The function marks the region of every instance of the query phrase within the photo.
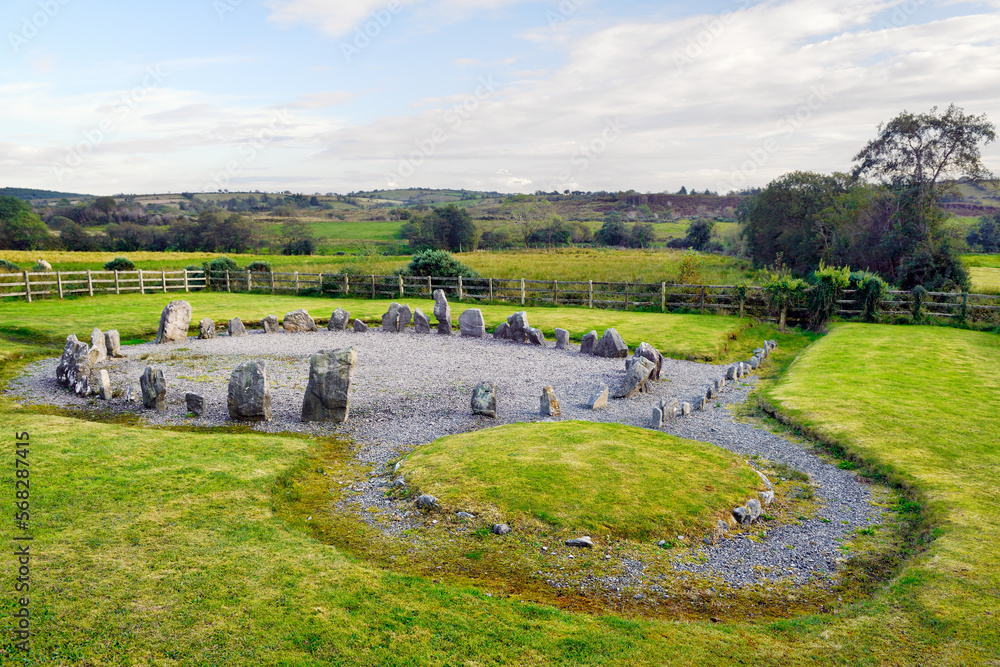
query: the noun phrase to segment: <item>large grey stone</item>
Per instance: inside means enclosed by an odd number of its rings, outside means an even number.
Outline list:
[[[214,339],[216,336],[215,322],[209,318],[204,318],[200,321],[199,328],[199,339]]]
[[[412,318],[412,312],[408,304],[403,304],[399,310],[399,314],[397,330],[402,333],[411,322]]]
[[[526,339],[527,337],[527,342],[533,345],[544,347],[546,346],[546,340],[543,332],[537,328],[530,328],[527,332]]]
[[[450,335],[453,333],[452,328],[452,318],[450,306],[445,295],[444,289],[436,289],[433,294],[435,305],[433,313],[438,322],[437,330],[439,334],[446,335]]]
[[[775,496],[774,491],[770,490],[766,491],[758,492],[762,503],[766,506],[770,505],[773,501]]]
[[[708,399],[704,396],[692,398],[691,404],[693,410],[705,411],[708,406]]]
[[[632,357],[629,361],[625,379],[624,380],[621,391],[616,395],[616,398],[629,398],[641,392],[645,392],[647,388],[646,384],[655,368],[654,363],[643,357]]]
[[[597,387],[588,400],[588,406],[591,410],[595,410],[607,407],[609,393],[609,389],[607,385],[602,384]]]
[[[200,395],[192,393],[185,393],[185,400],[187,411],[197,417],[203,416],[204,412],[204,398]]]
[[[285,314],[282,324],[284,331],[290,333],[307,331],[308,332],[313,332],[317,331],[317,326],[314,320],[305,309],[298,309]]]
[[[598,339],[597,332],[592,330],[583,336],[581,340],[580,354],[593,354]]]
[[[473,414],[496,418],[497,414],[497,407],[496,390],[494,384],[490,382],[481,382],[474,389],[471,401],[471,406]]]
[[[737,364],[732,366],[728,367],[725,378],[728,381],[734,381],[739,379],[739,373]]]
[[[557,349],[565,350],[568,344],[569,340],[569,333],[567,330],[560,328],[555,328],[555,335],[556,342],[555,346]]]
[[[228,332],[229,336],[234,337],[246,336],[247,334],[245,327],[239,317],[235,317],[230,320],[228,324]]]
[[[338,306],[331,315],[327,328],[331,331],[346,331],[347,324],[349,320],[349,312]]]
[[[120,335],[117,330],[109,330],[104,333],[105,344],[107,356],[113,358],[123,358],[125,355],[121,352]]]
[[[231,419],[239,421],[270,421],[272,416],[271,405],[271,394],[266,372],[266,361],[248,361],[237,367],[232,373],[229,383],[227,404]]]
[[[466,310],[459,316],[459,325],[461,336],[481,338],[486,336],[485,322],[481,310],[476,308]]]
[[[627,358],[629,349],[622,338],[614,328],[609,328],[604,333],[601,338],[594,347],[593,354],[596,356],[608,358]]]
[[[415,333],[420,334],[430,334],[430,323],[429,319],[422,311],[419,307],[414,310],[413,320]]]
[[[182,300],[173,300],[162,310],[157,336],[155,340],[156,344],[171,342],[182,342],[186,341],[192,315],[192,308],[189,302]]]
[[[738,506],[730,512],[738,525],[749,525],[750,521],[750,514],[746,507]]]
[[[510,328],[508,322],[502,322],[494,331],[492,335],[495,340],[504,340],[508,339],[508,335]]]
[[[399,323],[400,319],[400,313],[402,305],[392,301],[387,311],[382,317],[381,322],[381,331],[386,332],[397,333],[400,329]]]
[[[282,328],[276,315],[271,314],[262,319],[262,327],[265,334],[273,334],[282,332]]]
[[[655,368],[651,373],[649,379],[655,381],[660,379],[663,362],[663,356],[655,347],[643,341],[635,350],[634,356],[642,357],[647,359],[653,363]]]
[[[543,389],[540,399],[540,414],[543,416],[561,416],[561,407],[552,386],[548,386]]]
[[[112,389],[109,375],[106,369],[102,369],[99,374],[99,394],[101,399],[107,401],[112,399]]]
[[[368,331],[368,326],[359,318],[354,320],[353,325],[353,330],[358,333],[364,333]]]
[[[143,403],[146,408],[154,409],[159,412],[165,411],[165,402],[166,384],[162,371],[151,367],[147,366],[140,377],[140,385]]]
[[[56,376],[58,384],[67,388],[82,396],[90,395],[90,375],[92,368],[90,361],[89,346],[85,343],[79,341],[72,333],[67,338],[62,355],[56,369]]]
[[[529,325],[526,311],[518,311],[507,317],[508,330],[506,335],[507,339],[517,342],[525,342],[526,338],[531,327]]]
[[[106,344],[103,332],[98,328],[95,327],[92,331],[91,336],[89,354],[90,362],[92,366],[107,360],[107,353]]]
[[[310,357],[309,379],[302,407],[301,422],[326,422],[343,423],[348,419],[350,407],[350,390],[357,359],[357,352],[351,347],[327,351],[322,350]]]
[[[593,542],[590,536],[582,536],[584,537],[575,538],[565,541],[565,545],[568,547],[581,548],[593,548]]]
[[[677,398],[673,398],[669,400],[661,399],[660,404],[660,408],[663,414],[663,422],[675,420],[680,411],[680,405]]]
[[[751,523],[756,522],[762,514],[762,508],[760,502],[755,498],[747,501],[746,508],[748,511]]]

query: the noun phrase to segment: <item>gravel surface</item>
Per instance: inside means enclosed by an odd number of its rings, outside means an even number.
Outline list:
[[[166,412],[157,413],[119,398],[104,403],[95,397],[79,398],[57,386],[55,379],[56,358],[34,362],[7,389],[25,402],[139,413],[147,424],[221,425],[228,422],[227,387],[231,371],[246,360],[265,359],[272,396],[273,420],[253,427],[268,432],[289,431],[350,436],[359,445],[358,462],[374,464],[376,471],[347,502],[370,524],[376,519],[363,510],[373,507],[393,516],[392,533],[414,525],[417,517],[410,506],[388,500],[382,495],[392,476],[385,463],[441,436],[509,423],[541,420],[538,400],[545,385],[553,386],[562,406],[562,418],[648,426],[652,408],[662,398],[683,400],[702,393],[709,383],[724,376],[726,367],[664,359],[662,374],[651,393],[609,402],[607,408],[592,412],[585,403],[598,385],[607,384],[613,396],[625,377],[624,360],[580,355],[577,348],[560,350],[493,340],[408,332],[393,334],[374,329],[366,333],[332,332],[265,334],[256,330],[243,337],[222,337],[164,345],[145,344],[121,348],[127,359],[110,360],[105,366],[119,392],[130,385],[138,389],[138,377],[147,365],[162,369],[167,383]],[[822,506],[817,518],[769,529],[761,542],[738,536],[698,548],[702,558],[677,560],[677,570],[719,574],[730,584],[739,586],[789,577],[800,582],[836,571],[841,555],[838,541],[881,519],[870,488],[855,475],[823,461],[806,447],[756,427],[734,421],[727,405],[742,402],[755,382],[755,377],[727,385],[705,412],[695,412],[663,427],[663,431],[688,438],[710,442],[739,454],[783,462],[809,475]],[[353,345],[358,355],[349,421],[342,425],[301,423],[300,415],[311,353]],[[469,404],[474,385],[487,379],[497,386],[498,416],[495,420],[472,415]],[[185,392],[199,393],[205,397],[205,415],[199,419],[186,417]]]

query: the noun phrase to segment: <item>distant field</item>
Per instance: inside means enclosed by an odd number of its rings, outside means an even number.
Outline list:
[[[1000,292],[1000,268],[973,267],[969,269],[972,285],[972,289],[977,292],[988,292],[986,293]]]
[[[406,221],[323,221],[321,222],[310,222],[309,226],[317,239],[325,239],[339,241],[355,241],[359,243],[366,241],[390,241],[396,239],[401,228]]]

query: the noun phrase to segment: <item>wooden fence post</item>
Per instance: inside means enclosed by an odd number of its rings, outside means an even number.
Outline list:
[[[433,298],[433,295],[432,280],[431,276],[428,276],[427,279],[428,294],[428,298]]]
[[[404,294],[404,283],[402,275],[401,274],[398,278],[399,290],[399,294],[401,299],[403,298]]]
[[[371,276],[371,283],[372,297],[370,297],[374,300],[376,296],[375,276],[373,273]]]
[[[23,276],[25,288],[25,292],[28,303],[31,303],[32,301],[30,290],[30,286],[29,275],[27,271],[23,271]]]
[[[230,274],[230,270],[226,268],[226,284],[227,292],[231,292]]]
[[[297,270],[295,273],[295,292],[298,296],[300,289],[299,273]]]
[[[493,280],[492,276],[490,279],[489,277],[489,302],[492,303],[494,298]]]
[[[703,315],[705,309],[706,293],[706,288],[703,284],[701,287],[701,293],[700,310]]]
[[[248,268],[247,273],[247,293],[251,292],[252,288],[252,277],[251,272]]]
[[[350,294],[350,282],[349,275],[345,273],[345,296]]]
[[[628,310],[629,300],[629,285],[627,282],[625,285],[625,293],[624,310],[626,311]]]
[[[189,286],[189,280],[188,271],[185,267],[184,272],[184,288],[186,293],[190,291]]]
[[[63,293],[63,287],[61,277],[61,272],[57,271],[56,273],[59,298],[62,299],[64,298]]]
[[[138,272],[138,276],[140,291],[141,294],[144,295],[144,289],[143,270],[139,268]]]
[[[521,306],[525,305],[525,281],[522,277],[521,282]]]
[[[460,274],[458,277],[458,299],[462,301],[463,295],[463,282],[462,277]]]
[[[558,307],[558,281],[554,279],[553,290],[553,304]]]
[[[93,287],[92,274],[91,270],[88,270],[87,273],[88,288],[89,296],[93,297]]]
[[[165,273],[165,270],[161,270],[161,274],[162,282],[163,293],[167,293],[167,281]]]
[[[120,286],[119,271],[116,269],[114,272],[114,278],[115,294],[120,296]]]
[[[589,286],[588,299],[588,308],[593,308],[593,280],[588,281]]]
[[[323,274],[319,272],[318,277],[318,288],[317,288],[319,293],[322,294],[323,290]]]
[[[270,279],[269,277],[270,287],[270,293],[273,295],[275,292],[275,287],[274,276],[273,271],[269,273]]]

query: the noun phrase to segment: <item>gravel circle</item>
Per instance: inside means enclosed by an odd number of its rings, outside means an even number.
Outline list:
[[[265,359],[272,396],[273,420],[252,427],[263,432],[297,432],[351,437],[358,445],[357,462],[372,464],[376,470],[346,503],[354,507],[365,521],[374,524],[368,507],[395,515],[390,533],[414,526],[418,516],[409,505],[388,500],[383,493],[393,477],[385,464],[438,437],[510,423],[540,421],[539,399],[545,386],[552,385],[561,404],[563,418],[648,427],[652,408],[662,399],[696,397],[725,373],[726,367],[664,358],[661,380],[648,392],[623,400],[610,399],[606,408],[594,412],[586,402],[598,385],[607,384],[613,397],[625,377],[624,360],[581,355],[577,346],[564,350],[495,340],[412,332],[388,333],[373,329],[365,333],[328,331],[269,334],[254,330],[243,337],[222,337],[163,345],[149,343],[121,348],[127,359],[110,360],[104,365],[120,392],[127,386],[138,388],[138,379],[146,365],[163,370],[167,385],[166,411],[160,414],[119,398],[106,402],[93,397],[81,398],[57,386],[55,376],[56,358],[30,363],[6,390],[24,402],[141,414],[144,424],[214,426],[228,423],[227,388],[231,371],[244,361]],[[757,455],[807,473],[823,506],[816,518],[770,529],[762,542],[737,536],[697,548],[701,558],[678,560],[674,567],[680,571],[713,573],[735,587],[787,578],[802,583],[814,576],[827,577],[842,563],[840,542],[858,529],[881,522],[870,485],[818,457],[810,448],[734,419],[728,407],[744,401],[756,378],[729,383],[707,409],[668,423],[661,430],[682,437],[709,442],[746,457]],[[350,420],[340,425],[300,422],[300,412],[312,353],[353,346],[359,356],[352,386]],[[472,389],[481,381],[492,381],[497,389],[498,417],[492,420],[470,414]],[[205,415],[199,418],[186,417],[185,395],[189,391],[205,398]]]

